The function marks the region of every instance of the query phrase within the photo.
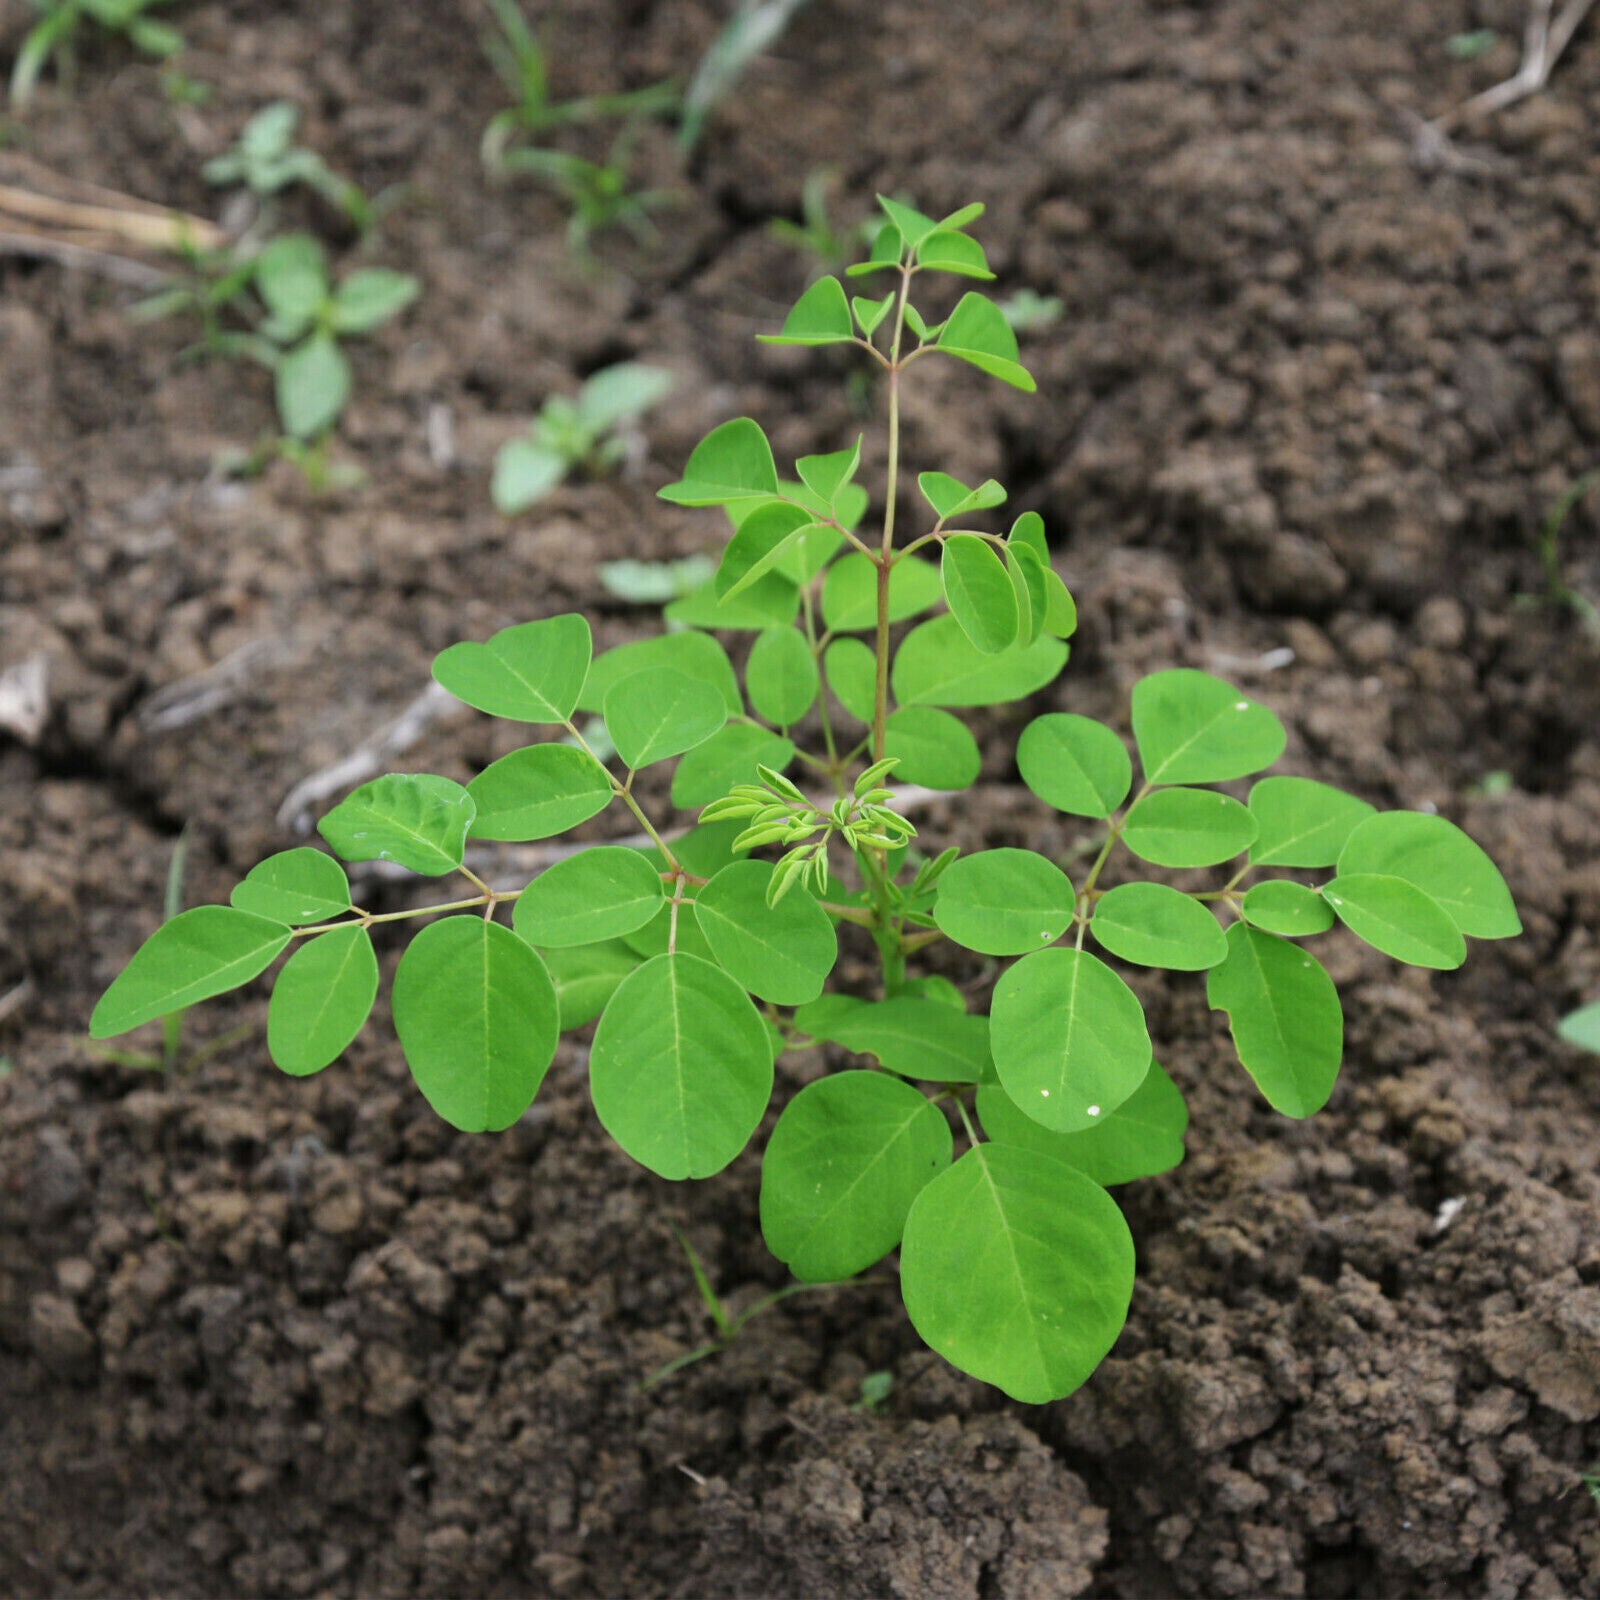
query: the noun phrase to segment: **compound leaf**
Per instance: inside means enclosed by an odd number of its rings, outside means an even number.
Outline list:
[[[455,915],[422,928],[403,953],[393,981],[392,1010],[396,1031],[413,1077],[436,1114],[451,1125],[466,1132],[499,1131],[511,1126],[531,1104],[553,1056],[558,1035],[559,1011],[553,984],[538,954],[511,930],[475,915]]]
[[[1017,747],[1018,770],[1031,792],[1056,809],[1069,814],[1093,818],[1108,818],[1124,801],[1132,784],[1132,763],[1120,738],[1111,729],[1086,717],[1067,713],[1048,713],[1035,719],[1024,729]]]
[[[941,930],[958,944],[988,955],[1018,955],[1038,950],[1061,935],[1071,923],[1075,904],[1073,887],[1066,875],[1044,856],[1024,849],[1003,848],[962,855],[940,877],[932,916]]]
[[[1134,686],[1131,698],[1131,723],[1149,784],[1217,783],[1243,777],[1271,765],[1282,754],[1287,738],[1281,723],[1267,708],[1249,700],[1224,681],[1194,669],[1174,669],[1149,675]]]
[[[287,945],[292,934],[281,922],[230,907],[204,906],[185,911],[163,923],[142,945],[95,1006],[89,1025],[90,1038],[103,1040],[237,987],[258,976]]]
[[[622,980],[600,1018],[590,1055],[591,1092],[599,1120],[624,1151],[650,1170],[666,1178],[707,1177],[728,1165],[745,1146],[767,1107],[773,1080],[773,1051],[766,1025],[745,992],[727,972],[696,956],[680,952],[655,956]]]
[[[1337,991],[1324,969],[1302,948],[1240,922],[1227,929],[1228,958],[1208,973],[1206,997],[1211,1008],[1226,1011],[1239,1059],[1272,1107],[1293,1119],[1309,1116],[1325,1105],[1337,1077],[1342,1051],[1343,1023]]]
[[[1192,897],[1164,884],[1133,882],[1109,889],[1096,905],[1090,927],[1101,945],[1123,960],[1139,965],[1177,971],[1201,971],[1220,964],[1227,956],[1226,938],[1213,913]]]
[[[837,1282],[866,1269],[899,1244],[912,1202],[928,1181],[949,1165],[953,1147],[949,1125],[922,1093],[900,1079],[872,1071],[846,1071],[822,1079],[801,1090],[780,1115],[763,1156],[760,1198],[761,1227],[769,1248],[802,1282]]]
[[[296,1077],[314,1074],[334,1061],[351,1043],[369,1015],[378,990],[379,970],[371,938],[365,926],[354,925],[313,936],[291,955],[275,981],[268,1011],[267,1040],[270,1057],[281,1070]]]
[[[1126,1320],[1133,1282],[1136,1251],[1121,1210],[1101,1186],[1063,1162],[1014,1145],[984,1144],[970,1150],[922,1189],[908,1214],[901,1246],[901,1289],[911,1321],[924,1341],[952,1364],[1028,1404],[1060,1399],[1082,1385],[1110,1349]]]
[[[998,1078],[1013,1100],[1033,1119],[1056,1131],[1080,1132],[1130,1098],[1147,1072],[1152,1052],[1142,1008],[1129,986],[1099,958],[1076,949],[1045,949],[1021,958],[999,978],[992,1003],[991,1038]]]
[[[485,642],[465,641],[450,646],[434,659],[433,678],[454,697],[490,715],[532,723],[565,723],[576,708],[592,659],[592,638],[588,622],[581,615],[567,614],[502,629]]]
[[[478,809],[473,792],[446,778],[429,774],[389,774],[359,787],[319,821],[318,831],[346,861],[391,860],[420,875],[437,876],[460,868],[465,838]]]
[[[302,925],[335,919],[350,910],[352,902],[347,875],[338,862],[324,852],[310,847],[298,847],[272,855],[257,864],[229,894],[232,907],[285,924]]]
[[[474,837],[501,841],[524,842],[555,836],[602,811],[614,796],[610,777],[589,754],[569,745],[549,743],[517,749],[493,762],[469,784],[467,792],[478,808],[471,829]]]
[[[796,884],[772,907],[765,901],[774,866],[764,861],[736,861],[723,868],[698,892],[694,905],[695,917],[719,965],[757,997],[780,1005],[801,1005],[817,999],[838,958],[837,937],[831,920],[805,888]]]
[[[637,851],[619,846],[596,846],[557,862],[531,881],[515,903],[513,921],[514,930],[530,944],[540,948],[588,945],[636,931],[658,914],[663,901],[662,879],[654,865]]]

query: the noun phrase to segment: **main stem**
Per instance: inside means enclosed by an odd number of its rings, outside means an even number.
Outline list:
[[[872,741],[872,761],[882,760],[885,752],[889,673],[889,585],[893,554],[899,462],[899,400],[900,358],[911,269],[902,265],[894,312],[893,331],[887,366],[888,398],[888,443],[884,518],[877,576],[877,611],[875,696]]]

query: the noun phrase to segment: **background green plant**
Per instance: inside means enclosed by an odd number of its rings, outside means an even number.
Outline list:
[[[133,47],[163,60],[183,49],[185,40],[175,28],[147,14],[170,0],[28,0],[41,17],[25,36],[15,59],[9,86],[9,99],[14,112],[26,109],[45,66],[53,61],[59,78],[70,79],[82,33],[87,25],[126,38]]]
[[[1134,1240],[1108,1189],[1181,1161],[1188,1111],[1160,1064],[1126,967],[1202,972],[1247,1073],[1276,1110],[1304,1118],[1327,1102],[1340,1066],[1343,1018],[1333,983],[1303,941],[1338,924],[1398,960],[1443,971],[1463,962],[1467,938],[1508,938],[1520,925],[1499,871],[1444,817],[1389,811],[1300,776],[1258,777],[1284,752],[1286,733],[1270,709],[1209,674],[1179,667],[1143,678],[1131,691],[1132,753],[1119,730],[1071,712],[1045,711],[1021,728],[1016,766],[1042,804],[1092,829],[1091,851],[1063,865],[1034,850],[932,848],[918,835],[896,782],[960,792],[979,776],[979,747],[959,713],[1020,703],[1057,679],[1078,620],[1035,513],[987,528],[1006,490],[925,469],[909,507],[901,490],[901,384],[916,363],[951,357],[1026,392],[1035,387],[1000,308],[979,290],[914,304],[940,278],[990,279],[971,205],[938,221],[887,199],[872,255],[847,276],[888,278],[886,293],[852,297],[836,276],[812,284],[770,343],[852,346],[879,369],[885,399],[879,515],[864,534],[863,439],[780,472],[761,426],[741,417],[713,429],[662,498],[725,511],[733,530],[712,580],[666,607],[678,630],[595,654],[584,617],[554,616],[449,647],[433,664],[440,685],[484,713],[558,731],[499,759],[465,786],[431,774],[391,775],[360,787],[321,821],[322,837],[344,861],[391,860],[427,877],[463,876],[471,892],[419,909],[375,913],[355,905],[340,862],[308,847],[268,857],[219,905],[186,911],[154,933],[99,1002],[90,1031],[105,1038],[251,980],[294,946],[272,989],[267,1046],[281,1069],[302,1076],[333,1062],[363,1025],[380,985],[373,929],[426,916],[397,964],[390,1008],[413,1078],[441,1117],[465,1131],[508,1128],[535,1098],[562,1032],[595,1023],[588,1073],[596,1115],[627,1154],[665,1178],[708,1177],[738,1157],[767,1114],[778,1052],[828,1046],[874,1061],[817,1076],[783,1106],[764,1151],[760,1209],[766,1243],[803,1283],[849,1279],[895,1249],[910,1320],[938,1354],[1025,1402],[1066,1395],[1089,1376],[1121,1331],[1133,1287]],[[464,860],[467,842],[553,838],[615,806],[651,843],[586,847],[515,890],[495,890]],[[672,761],[671,804],[701,811],[698,826],[674,836],[641,800],[639,774]],[[879,960],[871,993],[829,991],[843,936]],[[917,959],[933,948],[976,989],[994,978],[987,1013]],[[1216,886],[1190,890],[1134,875],[1145,867],[1218,870]],[[603,763],[574,718],[599,714],[615,754]],[[742,672],[718,635],[743,637]]]

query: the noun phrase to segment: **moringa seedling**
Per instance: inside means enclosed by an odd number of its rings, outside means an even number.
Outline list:
[[[525,436],[509,441],[498,450],[490,492],[497,509],[508,514],[519,512],[551,493],[573,469],[599,476],[626,460],[638,439],[637,420],[670,392],[674,379],[669,371],[642,363],[624,362],[599,370],[585,381],[575,399],[552,395]]]
[[[374,932],[420,920],[392,978],[391,1015],[416,1084],[446,1122],[472,1132],[510,1127],[532,1103],[564,1033],[594,1024],[587,1076],[598,1121],[632,1159],[667,1179],[710,1177],[734,1162],[764,1123],[781,1052],[817,1049],[823,1061],[782,1105],[763,1152],[759,1220],[768,1245],[802,1283],[848,1280],[895,1250],[909,1319],[935,1352],[1023,1402],[1045,1402],[1083,1384],[1119,1336],[1133,1291],[1134,1240],[1110,1189],[1181,1161],[1188,1114],[1126,975],[1150,969],[1201,974],[1255,1088],[1283,1115],[1305,1118],[1327,1102],[1341,1064],[1343,1017],[1333,982],[1306,942],[1339,926],[1398,960],[1438,971],[1461,965],[1468,938],[1503,939],[1520,931],[1507,886],[1484,852],[1442,815],[1392,811],[1303,776],[1264,776],[1286,747],[1273,710],[1209,673],[1176,666],[1132,687],[1130,731],[1054,708],[1022,723],[1015,762],[1042,815],[1086,836],[1062,861],[1026,847],[963,850],[913,824],[899,784],[961,793],[983,764],[968,716],[1002,730],[1062,673],[1077,618],[1035,513],[994,524],[1007,491],[928,466],[902,495],[902,385],[922,363],[959,362],[1024,392],[1035,387],[998,305],[968,284],[991,278],[969,206],[939,220],[888,199],[859,296],[831,276],[808,287],[771,343],[852,348],[883,375],[885,434],[870,452],[860,438],[780,469],[761,425],[739,417],[712,429],[661,496],[676,506],[722,508],[733,528],[712,581],[666,608],[677,629],[595,654],[584,616],[550,616],[447,648],[433,664],[439,685],[482,712],[542,730],[463,785],[433,774],[386,775],[355,790],[319,824],[332,855],[302,846],[267,858],[219,905],[186,911],[150,937],[97,1005],[90,1031],[105,1038],[251,980],[289,951],[268,1005],[267,1048],[282,1070],[302,1076],[331,1064],[361,1029],[380,986]],[[651,842],[589,845],[514,890],[493,889],[463,858],[468,842],[545,840],[607,815]],[[418,908],[378,913],[355,903],[339,859],[384,860],[464,886]],[[577,716],[600,714],[615,754],[603,763],[582,738]],[[840,983],[840,951],[877,957],[871,984]],[[668,828],[667,796],[700,821],[680,836]]]
[[[9,99],[14,112],[26,109],[45,66],[53,59],[60,79],[71,78],[79,36],[86,23],[120,36],[145,54],[166,59],[184,48],[184,37],[173,27],[147,14],[170,0],[28,0],[41,17],[26,34],[17,53],[9,85]]]

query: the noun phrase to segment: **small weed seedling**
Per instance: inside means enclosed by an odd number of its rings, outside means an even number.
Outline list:
[[[200,342],[184,353],[188,356],[237,356],[252,353],[251,335],[247,330],[247,308],[256,269],[255,254],[234,246],[207,251],[191,245],[183,251],[183,269],[171,286],[135,302],[128,310],[132,320],[149,323],[171,316],[192,316],[201,323]]]
[[[355,184],[335,174],[317,153],[293,142],[299,118],[298,109],[289,101],[276,101],[263,108],[247,122],[234,146],[205,164],[202,176],[213,185],[243,185],[260,199],[268,199],[295,185],[307,186],[343,214],[362,236],[370,232],[377,219],[377,208]]]
[[[254,285],[269,313],[258,329],[253,351],[274,373],[276,401],[282,431],[290,441],[310,446],[325,438],[336,423],[349,396],[352,375],[339,341],[371,331],[412,303],[420,289],[411,275],[380,268],[359,269],[335,284],[330,278],[322,247],[311,237],[292,233],[265,245],[254,263]]]
[[[649,213],[672,204],[676,196],[669,190],[631,190],[629,171],[634,131],[630,126],[617,137],[605,162],[597,163],[567,152],[541,148],[524,148],[507,153],[502,164],[506,171],[535,176],[554,188],[570,207],[567,234],[568,251],[579,264],[592,269],[596,264],[591,241],[614,228],[621,227],[643,246],[659,237]]]
[[[840,273],[856,249],[855,234],[864,232],[864,244],[870,245],[877,232],[877,224],[870,221],[855,228],[835,224],[830,214],[829,195],[837,181],[838,174],[830,168],[820,167],[809,172],[803,182],[801,194],[801,220],[797,222],[779,216],[768,223],[768,230],[773,236],[810,255],[825,272]]]
[[[485,0],[499,31],[485,33],[481,40],[483,51],[513,99],[513,104],[493,117],[485,130],[481,147],[482,162],[493,174],[520,169],[510,158],[517,154],[519,144],[530,144],[557,128],[608,120],[670,113],[678,107],[678,87],[669,81],[631,91],[580,97],[558,102],[550,100],[548,64],[542,44],[525,19],[515,0]]]
[[[1600,485],[1600,468],[1581,475],[1554,502],[1540,527],[1538,535],[1538,552],[1545,583],[1545,597],[1551,604],[1571,610],[1592,641],[1600,644],[1600,606],[1568,582],[1564,574],[1561,557],[1561,541],[1567,520],[1584,499]]]
[[[25,110],[46,64],[54,60],[58,77],[68,81],[73,73],[79,36],[85,24],[92,24],[109,33],[120,35],[146,54],[165,59],[184,48],[184,38],[175,29],[147,14],[168,0],[28,0],[41,17],[24,38],[13,67],[8,93],[13,111]]]
[[[1015,759],[1032,794],[1097,836],[1071,870],[1029,848],[962,850],[920,838],[895,783],[961,792],[979,777],[979,746],[959,712],[1012,705],[1054,683],[1077,619],[1033,512],[1000,533],[983,525],[1006,491],[925,469],[916,506],[901,496],[901,385],[921,363],[957,360],[1026,392],[1034,387],[999,307],[976,289],[935,313],[923,293],[942,278],[989,279],[971,205],[939,221],[884,200],[885,221],[861,274],[888,280],[853,300],[835,276],[808,287],[773,343],[854,348],[881,371],[887,420],[882,454],[855,443],[779,470],[765,432],[747,417],[714,428],[662,496],[679,506],[723,508],[735,527],[711,584],[667,608],[678,630],[595,655],[583,616],[551,616],[445,649],[433,666],[439,684],[479,710],[552,733],[495,761],[465,787],[438,775],[386,775],[352,792],[319,825],[337,858],[390,861],[467,887],[427,907],[376,914],[356,905],[338,859],[302,846],[261,861],[221,905],[188,910],[152,935],[98,1003],[90,1031],[106,1038],[251,980],[292,947],[268,1006],[267,1047],[281,1069],[300,1076],[326,1068],[360,1030],[378,991],[377,925],[425,919],[399,959],[390,1000],[396,1031],[415,1080],[437,1113],[463,1131],[508,1128],[533,1101],[563,1032],[597,1021],[587,1065],[596,1116],[625,1152],[663,1178],[708,1177],[736,1159],[765,1119],[779,1051],[827,1045],[860,1059],[817,1077],[784,1104],[764,1151],[759,1215],[767,1244],[803,1284],[848,1280],[896,1249],[909,1319],[937,1354],[1024,1402],[1052,1400],[1084,1383],[1119,1335],[1133,1291],[1134,1239],[1108,1189],[1180,1162],[1188,1111],[1160,1064],[1126,967],[1201,973],[1247,1073],[1273,1108],[1298,1119],[1326,1103],[1341,1063],[1342,1011],[1332,980],[1304,942],[1338,924],[1399,961],[1444,971],[1463,963],[1469,938],[1509,938],[1521,926],[1501,875],[1481,849],[1441,815],[1389,811],[1301,776],[1265,776],[1287,741],[1273,712],[1215,676],[1181,667],[1148,675],[1131,690],[1132,751],[1119,730],[1075,713],[1049,710],[1023,726]],[[560,861],[518,891],[495,891],[464,863],[465,842],[548,839],[615,807],[653,846],[595,845]],[[700,810],[699,826],[672,838],[640,797],[638,775],[671,761],[673,806]],[[842,934],[879,960],[871,993],[831,990]],[[975,980],[995,975],[986,1011],[918,959],[936,945]],[[1217,886],[1192,891],[1137,876],[1139,869],[1217,869]],[[576,716],[600,713],[616,753],[608,769],[584,742]],[[870,532],[862,461],[883,462]],[[740,673],[718,635],[745,634]]]
[[[498,451],[492,482],[492,498],[498,510],[509,514],[520,512],[552,492],[573,469],[598,476],[620,464],[635,448],[637,420],[669,393],[674,379],[669,371],[640,363],[626,362],[603,369],[586,380],[575,400],[556,395],[547,401],[526,436],[509,441]]]

